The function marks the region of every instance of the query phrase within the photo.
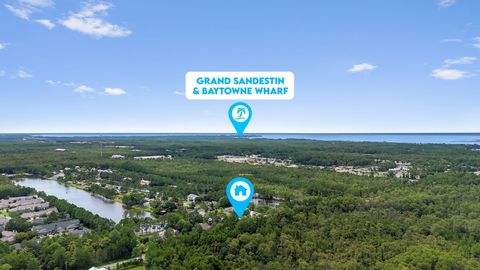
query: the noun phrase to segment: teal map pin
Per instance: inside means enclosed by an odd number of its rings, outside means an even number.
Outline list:
[[[254,187],[250,180],[242,177],[238,177],[231,180],[228,184],[226,188],[226,193],[227,197],[231,204],[235,212],[239,218],[243,216],[244,213],[251,201],[253,197],[254,193]]]
[[[232,124],[236,130],[238,135],[242,135],[243,134],[245,129],[249,123],[251,119],[252,115],[252,111],[249,105],[243,102],[237,102],[232,105],[229,110],[229,117]]]

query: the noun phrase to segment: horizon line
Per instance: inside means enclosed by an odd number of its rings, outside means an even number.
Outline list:
[[[427,135],[434,135],[463,134],[470,135],[479,134],[480,136],[480,131],[476,132],[260,132],[244,133],[245,136],[252,135],[420,135],[418,134]],[[235,133],[221,132],[0,132],[0,135],[48,135],[52,134],[67,135],[78,134],[82,135],[95,134],[131,134],[133,135],[138,134],[140,135],[145,134],[149,134],[153,135],[157,134],[162,135],[162,134],[167,135],[197,135],[228,135],[239,136]]]

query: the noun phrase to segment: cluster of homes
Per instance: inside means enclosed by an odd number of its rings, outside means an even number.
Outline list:
[[[395,167],[387,170],[389,171],[378,171],[376,166],[367,167],[345,166],[333,166],[332,169],[337,172],[344,173],[348,173],[358,175],[365,175],[384,176],[391,175],[397,178],[405,178],[410,176],[410,171],[411,163],[407,162],[399,161],[395,161]]]
[[[61,221],[45,224],[37,225],[33,226],[31,230],[37,233],[38,236],[49,236],[59,234],[67,233],[81,236],[91,231],[88,229],[83,227],[78,219],[72,219],[68,220]]]
[[[34,225],[31,230],[36,233],[39,237],[58,234],[66,232],[81,235],[89,231],[87,229],[82,227],[79,220],[69,220],[46,224],[47,218],[51,213],[58,213],[57,207],[50,207],[50,204],[43,199],[35,195],[31,196],[12,197],[7,199],[0,200],[0,212],[3,213],[0,217],[0,224],[1,240],[11,243],[15,242],[16,231],[6,231],[5,229],[7,224],[11,219],[10,215],[14,214],[20,214],[20,217],[30,222]]]
[[[195,213],[202,217],[203,221],[197,224],[202,230],[210,230],[215,223],[221,220],[225,217],[221,215],[217,215],[219,208],[217,208],[218,203],[215,201],[200,201],[201,196],[197,194],[191,193],[186,196],[186,199],[183,203],[183,208],[189,213]],[[167,221],[162,220],[151,223],[143,224],[137,228],[136,233],[139,234],[157,234],[162,239],[176,235],[180,232],[168,227]],[[257,193],[252,201],[253,205],[258,206],[266,206],[270,208],[278,208],[281,202],[281,198],[273,198],[269,199],[263,198]],[[220,208],[220,213],[225,213],[234,214],[234,211],[232,207]],[[252,210],[248,210],[247,214],[251,216],[257,216],[262,214]],[[162,211],[165,215],[168,211]],[[215,215],[209,215],[209,213],[215,213]]]
[[[270,199],[264,198],[260,198],[260,195],[256,192],[252,201],[253,206],[265,206],[274,209],[279,207],[282,199],[275,197]],[[207,207],[207,209],[196,207],[192,210],[186,210],[188,211],[193,211],[197,212],[200,216],[205,217],[209,210],[214,209],[218,202],[212,201],[208,201],[204,202]],[[207,230],[211,228],[212,223],[213,223],[211,219],[209,219],[204,223],[199,224],[203,230]],[[190,194],[186,197],[188,202],[195,203],[200,196],[196,194]],[[249,209],[248,209],[248,214],[251,216],[257,216],[261,214],[257,212]],[[233,207],[224,207],[225,212],[232,214],[234,213]]]
[[[100,180],[102,172],[103,173],[112,174],[114,170],[110,169],[106,169],[86,168],[78,166],[75,166],[73,169],[69,167],[66,167],[58,172],[54,171],[55,172],[51,172],[58,178],[60,177],[64,177],[66,172],[69,172],[73,175],[71,176],[75,176],[78,175],[74,172],[81,173],[89,173],[96,174],[95,178]]]
[[[0,211],[15,212],[23,212],[21,213],[35,212],[40,210],[44,210],[49,208],[49,203],[44,201],[43,199],[36,196],[24,196],[20,197],[14,197],[7,199],[0,200]]]
[[[373,173],[374,176],[385,176],[390,174],[397,178],[405,178],[410,175],[410,170],[411,164],[407,162],[399,161],[395,161],[396,167],[390,169],[386,172],[381,172],[377,171],[375,166],[368,167],[348,166],[331,166],[330,168],[337,172],[343,173],[347,173],[359,175],[370,175]],[[291,160],[284,160],[273,158],[267,158],[256,155],[237,156],[231,155],[224,155],[220,156],[217,156],[217,160],[230,163],[241,163],[255,165],[270,165],[286,167],[299,167],[299,165],[293,164]],[[314,166],[320,169],[326,168],[327,167],[321,166]],[[477,174],[480,175],[480,170]]]
[[[136,156],[132,158],[135,160],[149,160],[166,159],[172,159],[174,158],[170,155],[155,155],[153,156]],[[127,158],[123,155],[117,154],[115,154],[110,157],[113,159],[122,159]]]
[[[286,167],[298,167],[298,165],[292,163],[292,160],[285,160],[273,158],[268,158],[262,157],[259,155],[233,156],[235,155],[224,155],[220,156],[217,156],[217,160],[226,162],[231,163],[242,163],[254,165],[270,165]]]
[[[164,239],[168,237],[177,235],[179,232],[178,230],[167,228],[167,222],[165,221],[160,221],[154,224],[144,224],[138,227],[136,231],[136,234],[148,234],[157,233],[160,239]]]
[[[170,155],[156,155],[154,156],[137,156],[132,159],[137,160],[148,160],[165,159],[172,159],[174,158]]]
[[[396,167],[388,169],[390,170],[388,171],[394,175],[392,176],[399,178],[403,178],[407,177],[410,173],[410,171],[411,163],[407,162],[399,161],[395,161]]]

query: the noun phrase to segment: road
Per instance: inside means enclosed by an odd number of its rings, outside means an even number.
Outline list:
[[[125,263],[128,262],[136,260],[143,260],[145,259],[145,255],[143,255],[141,256],[124,260],[115,262],[114,263],[103,265],[96,268],[100,268],[110,269],[116,269],[117,264],[120,265]]]

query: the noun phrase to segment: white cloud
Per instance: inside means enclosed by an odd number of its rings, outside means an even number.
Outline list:
[[[50,0],[19,0],[17,1],[23,4],[28,5],[35,7],[51,7],[55,5],[54,1]]]
[[[455,4],[456,2],[456,0],[439,0],[438,2],[438,6],[442,8],[447,8]]]
[[[477,48],[480,48],[480,36],[478,37],[473,38],[474,42],[473,46]]]
[[[376,68],[376,66],[368,63],[360,63],[362,64],[358,64],[352,65],[354,66],[347,71],[353,73],[354,73],[366,71],[372,70]]]
[[[6,47],[6,44],[4,43],[0,43],[0,50],[3,49],[7,48]]]
[[[44,82],[52,86],[57,86],[64,85],[64,83],[60,81],[51,80],[47,80]]]
[[[436,69],[432,71],[431,76],[435,77],[436,78],[444,80],[456,80],[464,78],[467,78],[472,76],[473,75],[469,73],[461,70],[451,69]]]
[[[104,93],[107,95],[111,95],[116,96],[123,95],[127,93],[126,91],[120,88],[105,88]]]
[[[49,84],[50,86],[59,87],[65,87],[72,88],[75,93],[85,94],[87,93],[91,93],[95,92],[95,89],[86,85],[80,85],[73,82],[65,82],[54,80],[45,80],[45,83]]]
[[[100,17],[107,16],[107,10],[111,8],[113,4],[106,2],[101,3],[93,4],[87,4],[83,7],[81,11],[76,13],[71,14],[68,18],[64,20],[60,20],[59,23],[71,30],[98,37],[124,37],[130,35],[132,32],[128,29],[124,27],[117,25],[111,24]]]
[[[0,77],[2,77],[6,76],[6,72],[4,70],[0,70]]]
[[[77,87],[74,90],[74,92],[79,93],[91,93],[95,91],[94,89],[88,86],[84,85],[81,85]]]
[[[460,57],[462,58],[454,59],[446,59],[444,62],[444,66],[447,67],[451,66],[452,65],[463,65],[470,64],[474,63],[477,59],[476,57]]]
[[[78,85],[72,82],[62,82],[62,85],[66,87],[75,87]]]
[[[456,38],[448,38],[440,40],[441,43],[458,43],[463,41],[462,39]]]
[[[36,20],[36,22],[42,25],[48,29],[50,30],[54,28],[55,26],[56,25],[49,20],[47,19],[38,19],[40,20]]]
[[[20,78],[25,79],[34,77],[33,76],[33,75],[29,73],[22,70],[19,70],[17,73],[17,77]]]
[[[13,14],[18,17],[27,20],[29,20],[30,14],[31,16],[32,11],[30,8],[26,7],[17,7],[7,4],[3,5]]]
[[[16,3],[11,5],[7,4],[4,5],[12,14],[16,16],[25,20],[30,20],[30,16],[32,13],[37,11],[43,8],[51,7],[55,5],[55,1],[54,3],[53,0],[17,0]],[[39,23],[45,26],[50,29],[48,25],[47,27],[44,23],[37,21]]]
[[[177,91],[172,92],[176,95],[185,96],[185,93],[183,92]]]
[[[7,4],[4,5],[10,12],[16,16],[25,20],[29,20],[32,13],[42,10],[42,9],[54,6],[55,4],[53,0],[17,0],[15,4],[11,5]],[[52,29],[55,25],[50,20],[44,19],[34,21],[44,26],[49,29]]]

